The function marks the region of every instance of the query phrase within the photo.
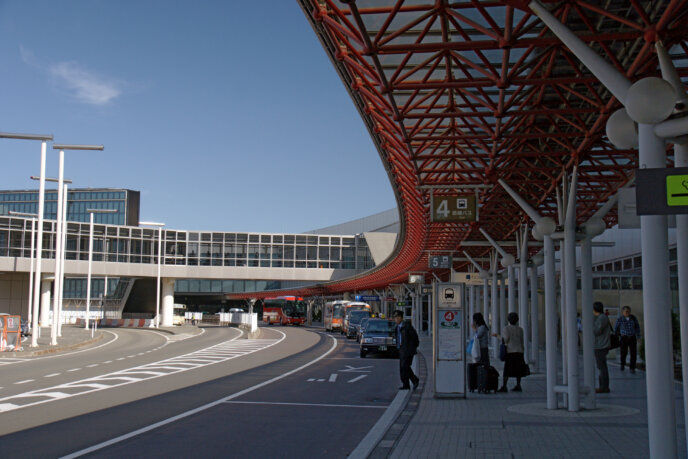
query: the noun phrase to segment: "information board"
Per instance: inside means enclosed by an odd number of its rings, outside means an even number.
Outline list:
[[[464,285],[460,283],[436,283],[433,298],[433,353],[434,391],[436,397],[465,397],[466,364],[464,354],[466,332],[465,327]]]
[[[471,222],[476,220],[476,202],[475,195],[461,196],[441,196],[433,195],[431,199],[432,201],[432,206],[431,220],[434,222]]]

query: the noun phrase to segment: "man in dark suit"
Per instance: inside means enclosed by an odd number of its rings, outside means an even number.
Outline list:
[[[396,341],[399,353],[400,369],[400,376],[402,384],[399,390],[410,390],[409,380],[413,385],[414,390],[418,387],[419,379],[410,368],[419,343],[418,336],[411,323],[403,320],[403,311],[395,311],[394,318],[397,324],[396,329]]]

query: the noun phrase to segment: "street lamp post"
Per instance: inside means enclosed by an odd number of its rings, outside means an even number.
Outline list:
[[[37,341],[38,317],[39,298],[41,279],[43,239],[43,220],[45,185],[45,177],[46,157],[47,141],[53,141],[53,135],[29,134],[5,133],[0,133],[0,138],[31,140],[37,140],[41,141],[40,174],[38,216],[37,255],[36,268],[34,285],[32,327],[32,334],[31,347],[38,347]]]
[[[92,263],[94,223],[94,213],[116,213],[117,209],[87,209],[87,211],[90,215],[89,242],[88,267],[87,282],[86,316],[85,321],[85,329],[89,330],[89,314],[90,310],[91,288]]]
[[[66,197],[64,194],[64,150],[79,150],[100,151],[104,150],[104,145],[86,145],[64,144],[53,144],[52,148],[59,151],[58,184],[56,243],[55,263],[55,277],[53,299],[53,326],[51,332],[51,344],[56,345],[59,325],[57,324],[60,314],[61,307],[60,298],[60,290],[63,278],[62,265],[63,251],[62,222],[63,212],[62,210],[65,205]]]
[[[161,272],[162,250],[162,227],[165,226],[165,223],[155,222],[139,222],[140,225],[147,226],[158,226],[158,260],[157,275],[156,298],[156,306],[155,327],[159,329],[160,302],[161,280]]]

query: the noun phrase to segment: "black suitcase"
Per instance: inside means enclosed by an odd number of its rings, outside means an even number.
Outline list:
[[[494,367],[485,365],[479,365],[477,371],[477,389],[480,393],[484,393],[497,392],[499,383],[499,373]]]
[[[469,392],[474,392],[477,388],[477,369],[479,365],[475,363],[468,364],[467,379],[467,384]]]

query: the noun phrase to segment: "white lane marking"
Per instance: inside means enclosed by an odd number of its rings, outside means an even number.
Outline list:
[[[223,398],[177,415],[112,439],[92,446],[63,457],[62,459],[72,459],[101,449],[158,428],[176,421],[185,418],[227,402],[270,384],[300,371],[316,363],[334,351],[337,346],[337,340],[331,337],[333,342],[332,346],[329,350],[319,357],[299,367],[268,380]],[[272,329],[284,335],[279,341],[281,341],[287,337],[281,330]]]
[[[112,360],[108,360],[108,361],[103,362],[103,364],[107,364],[112,363]]]
[[[35,381],[34,379],[27,379],[29,380],[18,381],[20,382],[15,382],[14,384],[18,385],[27,383]]]
[[[74,368],[76,369],[70,369],[66,371],[68,372],[72,372],[81,370],[81,368]]]
[[[306,381],[311,382],[312,382],[316,380],[315,378],[310,378]]]
[[[358,381],[368,376],[369,375],[360,375],[346,382],[351,383],[353,383]]]
[[[123,357],[122,358],[118,358],[115,360],[119,361],[124,360],[126,359]]]
[[[240,354],[233,353],[231,356],[219,355],[214,359],[204,358],[194,362],[195,352],[167,359],[161,361],[130,368],[99,376],[88,378],[51,387],[0,398],[0,402],[19,400],[26,398],[34,398],[39,400],[19,405],[7,403],[5,408],[0,408],[0,412],[51,402],[57,399],[82,395],[96,391],[112,388],[179,373],[226,361],[244,355],[268,348],[280,342],[287,337],[283,332],[281,339],[241,340],[237,340],[245,334],[239,329],[239,334],[233,338],[200,351],[206,352],[210,349],[216,348],[221,351],[226,348],[234,348],[244,351]],[[167,364],[172,364],[173,369],[169,371],[150,371],[151,368],[158,368]],[[177,360],[184,362],[182,367],[178,365]],[[70,391],[76,388],[85,388],[85,390]],[[63,394],[64,389],[70,389],[69,393]],[[58,394],[57,398],[52,394]]]
[[[87,368],[91,368],[99,366],[101,364],[90,364],[92,365],[87,365]]]
[[[373,370],[365,370],[368,368],[372,368],[372,366],[354,367],[349,365],[345,365],[347,368],[343,370],[337,370],[340,372],[362,373],[368,373],[372,371]]]
[[[329,382],[333,383],[334,382],[335,382],[338,376],[338,374],[337,373],[333,373],[330,375]]]
[[[272,402],[250,401],[238,401],[231,400],[223,403],[229,404],[270,405],[299,406],[320,407],[330,407],[353,408],[363,408],[386,409],[388,405],[381,406],[369,405],[357,405],[335,404],[327,404],[307,403],[285,402]]]
[[[326,380],[324,379],[319,379],[316,381],[320,382],[324,382]]]
[[[55,373],[47,375],[43,376],[46,378],[49,378],[57,376],[61,374],[62,373]]]

